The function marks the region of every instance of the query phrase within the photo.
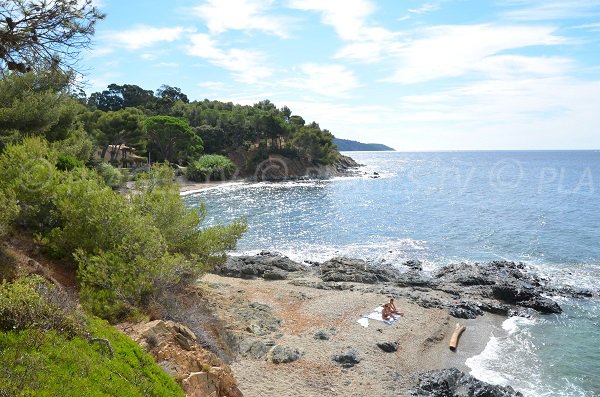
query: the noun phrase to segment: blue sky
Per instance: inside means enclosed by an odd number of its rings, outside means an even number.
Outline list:
[[[399,150],[552,149],[600,149],[600,0],[428,0],[215,0],[135,1],[101,0],[96,2],[108,17],[98,25],[94,45],[81,62],[88,82],[87,93],[103,90],[109,83],[132,84],[154,90],[164,84],[177,86],[192,99],[214,99],[250,105],[267,98],[280,107],[286,105],[309,121],[315,120],[341,138],[387,144]]]

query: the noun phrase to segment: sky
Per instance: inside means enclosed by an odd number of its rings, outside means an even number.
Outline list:
[[[600,0],[292,0],[99,0],[95,2],[108,17],[98,24],[92,48],[84,54],[80,67],[85,72],[88,93],[104,90],[108,84],[135,84],[154,91],[164,84],[179,87],[192,100],[210,99],[249,105],[268,98],[279,107],[288,106],[293,112],[330,130],[336,137],[385,144],[402,151],[473,150],[600,149]]]

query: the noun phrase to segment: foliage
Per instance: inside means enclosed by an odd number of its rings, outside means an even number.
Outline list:
[[[123,186],[125,182],[125,177],[119,169],[114,167],[110,164],[102,162],[97,165],[96,170],[102,178],[107,186],[111,187],[113,189],[117,189]]]
[[[87,47],[94,32],[96,22],[104,17],[93,5],[93,0],[84,0],[80,1],[64,0],[45,1],[41,0],[0,0],[0,71],[4,72],[8,70],[23,73],[29,71],[33,68],[50,66],[56,68],[71,69],[76,61],[81,50]]]
[[[197,160],[190,163],[187,168],[186,173],[186,177],[191,180],[200,182],[226,180],[230,179],[236,170],[235,166],[229,158],[221,155],[204,155]]]
[[[95,337],[107,339],[114,350],[113,358],[108,354],[104,345],[93,343],[79,337],[69,338],[57,331],[42,332],[34,329],[22,331],[0,332],[0,396],[33,396],[48,397],[61,396],[66,397],[91,396],[185,396],[179,386],[153,360],[148,354],[142,351],[136,343],[101,320],[91,318],[88,330]]]
[[[56,165],[56,168],[63,171],[68,171],[72,170],[77,167],[81,167],[84,166],[84,162],[74,157],[75,156],[61,154],[58,157]]]
[[[4,281],[0,285],[0,331],[26,330],[31,328],[45,331],[56,330],[70,337],[84,334],[84,330],[81,318],[75,310],[73,305],[69,305],[68,297],[56,289],[56,287],[40,276],[35,275],[27,277],[20,278],[11,283]]]
[[[292,146],[302,154],[306,158],[317,163],[326,164],[333,164],[339,157],[339,153],[333,143],[333,136],[329,131],[325,130],[321,131],[317,124],[315,123],[307,127],[303,127],[294,134],[292,141]]]
[[[5,190],[7,191],[0,190],[0,205],[2,206],[2,210],[0,212],[0,240],[7,234],[10,229],[12,224],[17,217],[19,213],[19,207],[14,192],[11,190]]]
[[[134,108],[126,108],[120,110],[101,114],[96,123],[97,140],[102,147],[101,158],[103,158],[108,150],[112,162],[116,161],[117,156],[123,145],[136,146],[140,147],[144,146],[144,133],[142,127],[142,123],[144,115],[141,110]]]
[[[43,136],[51,142],[67,139],[78,129],[77,119],[81,113],[85,112],[85,108],[66,93],[67,77],[59,73],[28,73],[24,75],[13,75],[0,80],[0,150],[5,144],[19,142],[24,136],[33,135]]]
[[[53,192],[58,182],[58,174],[55,166],[58,156],[45,140],[39,137],[30,137],[23,140],[22,144],[12,144],[7,146],[0,156],[0,168],[2,172],[0,176],[0,190],[14,192],[15,197],[19,204],[20,212],[16,222],[37,232],[52,227],[56,224],[53,202]]]
[[[160,156],[159,160],[177,163],[185,163],[189,157],[194,157],[203,151],[203,144],[201,138],[194,133],[187,120],[169,116],[153,116],[145,120],[144,124],[145,130],[148,135],[148,142],[150,146],[158,152]]]

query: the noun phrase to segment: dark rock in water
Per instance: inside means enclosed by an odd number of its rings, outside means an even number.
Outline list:
[[[377,346],[383,351],[387,353],[392,353],[397,351],[398,347],[398,343],[396,342],[385,342],[381,343],[377,343]]]
[[[469,375],[455,368],[434,370],[420,374],[418,378],[417,385],[412,389],[411,394],[414,397],[522,397],[522,393],[515,391],[511,386],[499,386],[493,385],[480,381]]]
[[[225,276],[243,278],[253,278],[262,277],[269,280],[279,280],[288,278],[289,273],[300,273],[307,272],[307,268],[303,265],[293,261],[288,258],[275,253],[264,251],[259,254],[254,256],[250,256],[228,257],[225,263],[215,269],[215,273]]]
[[[504,261],[495,261],[487,264],[469,264],[465,263],[455,264],[442,268],[434,274],[437,284],[431,284],[437,289],[448,293],[479,300],[491,299],[502,302],[504,305],[493,304],[489,302],[478,304],[482,310],[503,314],[516,308],[505,306],[510,305],[520,308],[531,308],[543,313],[561,313],[561,308],[557,303],[543,296],[552,290],[544,286],[543,281],[535,274],[527,272],[523,264]],[[466,314],[456,310],[455,314]]]
[[[336,281],[355,282],[369,284],[380,282],[389,282],[396,281],[400,274],[396,269],[389,267],[377,267],[359,259],[354,259],[341,257],[337,257],[323,263],[318,267],[319,275],[323,281]]]
[[[282,346],[278,345],[271,350],[269,360],[275,364],[289,363],[297,360],[303,356],[304,352],[298,349],[286,346]]]
[[[359,363],[361,360],[357,352],[353,350],[350,350],[346,352],[338,355],[334,355],[332,358],[333,361],[339,364],[344,368],[350,368]]]
[[[537,296],[525,301],[519,302],[520,305],[529,308],[531,308],[543,314],[562,313],[562,309],[557,303],[550,299],[543,297]]]
[[[411,269],[419,271],[422,271],[422,262],[418,260],[414,259],[410,259],[410,260],[405,261],[402,265]]]
[[[461,303],[459,304],[452,305],[449,311],[450,315],[456,318],[473,319],[479,316],[483,315],[483,311],[479,307],[473,303]]]

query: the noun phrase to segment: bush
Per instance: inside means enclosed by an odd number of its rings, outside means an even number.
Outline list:
[[[90,396],[165,396],[184,397],[183,390],[153,360],[148,354],[142,351],[136,343],[101,320],[91,318],[88,330],[94,337],[106,338],[115,352],[113,358],[108,354],[104,345],[92,343],[81,337],[69,338],[57,331],[43,332],[31,329],[23,331],[0,332],[0,396],[32,396],[49,397],[60,396],[67,397]]]
[[[22,144],[12,144],[7,146],[0,156],[0,190],[12,191],[19,205],[20,214],[17,220],[20,224],[36,231],[46,230],[56,225],[56,220],[54,216],[52,200],[53,190],[58,182],[58,174],[55,166],[58,157],[56,152],[50,148],[43,138],[36,137],[24,138]]]
[[[40,276],[35,275],[18,279],[11,283],[4,281],[0,285],[0,330],[6,331],[32,329],[38,329],[43,331],[56,330],[70,337],[74,337],[78,335],[83,335],[83,328],[81,320],[67,296],[59,291],[51,284]]]
[[[19,209],[14,192],[11,190],[4,191],[0,190],[0,203],[2,203],[2,210],[0,210],[0,240],[7,234],[18,215]]]
[[[225,180],[230,179],[235,172],[236,168],[232,161],[227,157],[220,155],[204,155],[197,160],[190,163],[187,168],[186,173],[187,178],[193,181],[201,182]]]
[[[123,186],[125,182],[125,178],[119,169],[114,167],[108,163],[102,162],[97,166],[96,170],[103,179],[106,185],[113,189],[117,189]]]
[[[77,167],[81,167],[84,166],[84,162],[72,156],[68,155],[59,155],[57,160],[56,167],[57,169],[65,171],[69,171],[72,170]]]

